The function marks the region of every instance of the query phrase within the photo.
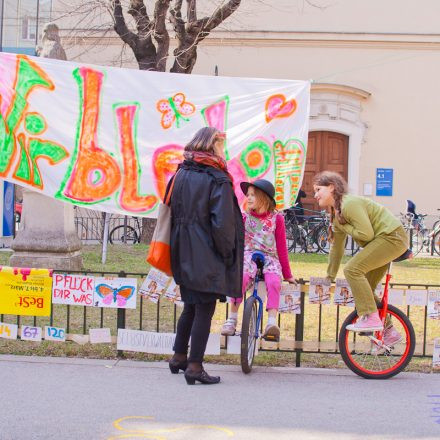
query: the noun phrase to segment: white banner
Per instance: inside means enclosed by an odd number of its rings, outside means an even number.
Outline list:
[[[310,83],[306,81],[221,77],[150,72],[127,69],[85,65],[70,62],[12,54],[0,53],[0,177],[66,202],[114,213],[148,216],[155,216],[158,203],[164,194],[166,185],[182,158],[183,147],[202,126],[213,126],[227,133],[225,152],[229,170],[234,178],[239,201],[244,200],[237,184],[263,177],[275,183],[278,209],[293,205],[302,179],[307,146],[310,93]]]

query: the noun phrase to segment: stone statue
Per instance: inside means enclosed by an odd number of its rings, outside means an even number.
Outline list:
[[[59,33],[59,27],[54,23],[48,23],[44,26],[41,41],[41,45],[37,47],[37,55],[41,57],[48,58],[63,60],[67,60],[66,54],[64,49],[61,44]]]

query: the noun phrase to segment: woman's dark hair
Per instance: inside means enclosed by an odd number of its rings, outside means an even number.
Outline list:
[[[199,129],[189,143],[185,146],[184,151],[186,152],[201,151],[210,153],[215,154],[214,146],[216,142],[221,135],[220,131],[213,127],[206,127]]]
[[[324,171],[319,173],[314,177],[313,184],[317,186],[328,186],[333,185],[334,189],[333,193],[333,197],[335,201],[335,206],[331,208],[331,223],[333,223],[335,216],[336,216],[340,224],[346,224],[346,221],[342,214],[341,209],[342,197],[347,193],[347,189],[348,185],[344,178],[336,172],[330,171]],[[333,234],[332,225],[330,225],[329,232],[329,237],[332,242],[333,239]]]

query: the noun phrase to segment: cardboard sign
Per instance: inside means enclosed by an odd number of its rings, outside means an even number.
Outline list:
[[[95,278],[91,276],[83,275],[72,275],[55,273],[53,277],[52,298],[53,304],[62,304],[86,306],[94,306],[93,301]]]
[[[15,324],[4,323],[0,322],[0,338],[9,339],[17,339],[18,328],[19,327]]]
[[[45,269],[15,268],[3,266],[0,272],[0,314],[22,315],[33,316],[50,316],[51,310],[52,276],[52,271]]]
[[[423,289],[424,290],[418,289],[410,289],[406,290],[406,305],[426,306],[427,304],[427,290]]]
[[[45,334],[44,339],[47,340],[59,342],[65,342],[66,338],[65,328],[60,328],[49,326],[45,326]]]
[[[388,300],[389,304],[396,305],[404,305],[404,290],[400,289],[389,288]]]
[[[90,343],[94,344],[99,343],[111,343],[111,335],[110,328],[97,328],[95,329],[89,329],[89,331]]]
[[[21,326],[21,340],[32,341],[38,341],[38,342],[42,340],[42,328],[40,327],[26,326]]]
[[[237,335],[233,335],[235,336],[227,336],[227,354],[241,355],[241,336]]]
[[[436,338],[434,341],[433,360],[433,367],[436,368],[440,368],[440,338]]]
[[[355,303],[354,304],[354,299],[348,281],[344,279],[336,279],[336,284],[334,296],[334,304],[342,306],[347,306],[354,307]]]
[[[175,333],[160,333],[136,330],[124,329],[118,329],[117,349],[121,350],[159,354],[172,354],[174,353],[173,349],[175,337]]]
[[[99,277],[95,277],[94,300],[94,306],[98,307],[134,309],[136,308],[136,300],[137,282],[136,278]]]

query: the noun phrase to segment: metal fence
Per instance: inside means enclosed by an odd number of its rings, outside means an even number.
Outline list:
[[[118,327],[159,332],[175,332],[178,318],[182,309],[162,296],[156,305],[138,295],[136,309],[122,309],[98,308],[83,306],[53,305],[50,317],[29,317],[10,315],[0,315],[0,321],[23,325],[43,326],[47,325],[65,328],[67,334],[87,334],[90,328],[110,328],[112,335],[116,336]],[[354,308],[335,305],[325,305],[307,304],[306,298],[309,285],[307,280],[300,280],[301,290],[301,314],[280,314],[278,319],[281,330],[281,341],[277,343],[261,341],[260,351],[291,353],[297,367],[301,365],[301,357],[303,353],[339,354],[338,339],[340,324]],[[425,357],[432,356],[434,338],[440,336],[438,321],[427,318],[427,306],[401,306],[400,308],[412,321],[416,334],[415,357]],[[72,274],[103,276],[136,277],[139,286],[147,273],[103,272],[68,272]],[[219,303],[213,319],[212,332],[219,332],[221,325],[228,314],[228,305]],[[440,288],[440,285],[393,283],[391,287],[403,289],[419,289],[423,290]],[[226,340],[222,337],[222,348],[226,348]]]

